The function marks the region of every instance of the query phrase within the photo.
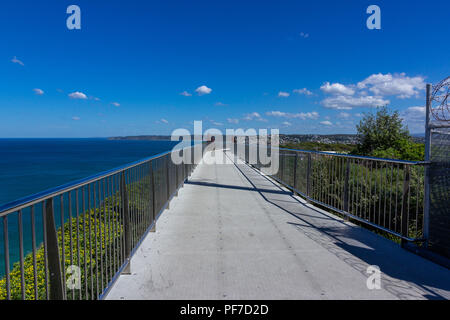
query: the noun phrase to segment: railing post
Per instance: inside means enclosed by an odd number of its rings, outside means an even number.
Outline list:
[[[307,190],[306,192],[308,197],[310,197],[310,187],[311,181],[310,181],[311,163],[311,155],[312,154],[308,153],[307,158],[307,167],[306,178]]]
[[[401,232],[402,236],[408,237],[408,217],[409,211],[408,202],[408,198],[410,186],[410,166],[408,165],[403,165],[405,173],[404,174],[404,181],[403,186],[402,201],[401,224]],[[401,246],[404,247],[407,242],[406,240],[402,239],[401,242]]]
[[[428,246],[429,234],[429,224],[430,202],[430,185],[429,180],[430,170],[430,166],[426,164],[424,171],[425,171],[424,182],[424,201],[423,236],[425,239],[425,246]],[[426,109],[425,132],[425,161],[429,162],[431,157],[431,137],[430,120],[430,116],[432,104],[431,98],[432,86],[431,84],[426,84]]]
[[[62,271],[61,265],[58,246],[58,241],[57,232],[55,224],[54,213],[53,198],[46,200],[45,219],[47,231],[46,236],[48,255],[49,280],[50,284],[50,292],[49,296],[51,300],[65,300],[64,283],[63,285],[62,275],[63,269]],[[63,249],[64,251],[64,243],[62,243]],[[62,227],[62,232],[64,232],[63,225]]]
[[[178,170],[179,172],[179,166],[176,164],[174,164],[175,170],[175,196],[178,196],[178,188],[180,183],[179,180],[179,175]]]
[[[295,191],[297,188],[297,172],[298,158],[298,154],[296,151],[295,155],[293,175],[294,173],[294,181],[293,183]]]
[[[125,174],[126,173],[122,172],[121,179],[121,196],[124,215],[124,226],[125,248],[126,266],[122,272],[122,274],[131,274],[130,262],[131,246],[131,234],[129,210],[129,205],[128,196],[126,188]]]
[[[259,170],[260,168],[260,160],[259,156],[260,150],[260,139],[259,135],[257,135],[257,139],[256,154],[256,166]]]
[[[283,181],[284,171],[284,163],[283,154],[279,151],[280,168],[279,173],[279,180],[282,181]]]
[[[184,150],[182,150],[182,161],[180,165],[181,167],[181,187],[185,186],[184,185],[185,178],[184,167]]]
[[[155,182],[153,166],[153,161],[150,161],[151,180],[152,199],[152,218],[153,228],[149,231],[151,232],[155,232],[156,230],[156,207],[155,188]]]
[[[345,172],[344,191],[344,199],[343,208],[345,212],[349,212],[349,186],[350,166],[350,159],[345,159],[347,160]],[[345,220],[348,220],[348,216],[345,216]]]
[[[169,160],[167,159],[165,160],[166,164],[166,174],[167,196],[167,207],[165,208],[169,209],[170,191],[170,187],[169,170]]]

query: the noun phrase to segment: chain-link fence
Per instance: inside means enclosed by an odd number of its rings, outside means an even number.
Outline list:
[[[429,170],[430,197],[429,232],[429,248],[450,258],[450,166],[450,127],[431,128],[431,143],[430,158],[431,164]]]

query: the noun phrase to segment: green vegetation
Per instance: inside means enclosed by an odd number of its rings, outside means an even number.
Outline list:
[[[335,151],[339,153],[347,153],[351,152],[355,147],[352,145],[341,143],[326,143],[314,142],[304,141],[306,142],[294,143],[288,143],[280,146],[281,148],[298,149],[302,150],[323,151]]]
[[[122,200],[119,192],[115,192],[105,199],[100,206],[80,214],[78,219],[74,217],[63,224],[64,236],[64,245],[62,245],[62,228],[57,229],[59,254],[62,261],[62,246],[64,250],[64,270],[67,278],[71,275],[67,273],[67,267],[71,265],[79,266],[81,275],[81,290],[66,289],[66,299],[96,299],[110,281],[124,261],[123,252],[124,248],[123,217]],[[140,237],[151,222],[151,202],[142,199],[149,199],[150,191],[150,176],[146,175],[143,179],[127,184],[127,191],[131,224],[130,228],[132,247],[138,242]],[[42,243],[36,251],[36,269],[37,299],[41,300],[47,298],[44,247]],[[33,254],[29,253],[24,258],[25,300],[32,300],[36,299]],[[15,262],[10,273],[10,287],[11,299],[16,300],[22,299],[21,271],[19,262]],[[6,282],[6,276],[0,279],[0,300],[7,299]],[[155,182],[162,185],[162,169],[155,172]]]
[[[392,112],[386,107],[382,107],[377,109],[376,113],[366,113],[357,126],[357,135],[359,142],[358,144],[332,143],[327,143],[306,141],[295,143],[287,143],[280,146],[282,148],[318,151],[334,151],[340,153],[391,159],[418,161],[424,161],[424,144],[415,142],[409,133],[408,128],[403,125],[402,119],[397,111]]]
[[[106,210],[102,208],[88,211],[80,216],[78,221],[74,218],[64,224],[64,254],[66,268],[72,264],[80,267],[81,275],[82,291],[74,290],[73,299],[85,298],[96,299],[96,282],[109,281],[115,271],[105,266],[103,274],[99,273],[97,278],[96,271],[101,261],[109,258],[106,253],[117,255],[120,251],[121,244],[120,240],[123,228],[120,217],[120,199],[116,198],[115,203],[107,201]],[[42,244],[36,251],[37,295],[37,299],[46,299],[46,294],[44,252],[44,248]],[[35,300],[34,271],[33,254],[26,255],[24,260],[25,300]],[[22,299],[22,293],[20,263],[16,261],[10,273],[10,279],[11,299]],[[0,280],[0,300],[6,299],[6,277]],[[62,231],[59,227],[58,234],[58,247],[62,248]],[[72,298],[72,290],[67,289],[66,294],[68,298]],[[69,240],[72,239],[72,248]],[[106,218],[110,224],[105,223]],[[71,263],[71,251],[73,258]],[[60,249],[60,258],[62,253]]]
[[[424,179],[424,167],[411,165],[395,164],[367,159],[359,159],[349,160],[331,155],[311,154],[310,186],[308,195],[307,180],[307,173],[308,157],[304,154],[299,154],[297,159],[296,178],[297,190],[322,203],[340,210],[346,211],[365,220],[412,238],[420,238],[422,235]],[[294,185],[294,175],[295,157],[289,156],[283,156],[280,160],[280,169],[277,178],[292,186]],[[348,209],[345,208],[345,186],[347,162],[349,166],[348,193]],[[410,174],[410,187],[408,195],[403,193],[404,181],[407,169]],[[403,200],[406,200],[406,216],[402,218]],[[397,237],[389,236],[387,237],[398,241]]]
[[[404,127],[398,111],[391,112],[387,107],[382,107],[377,109],[376,114],[370,113],[366,113],[357,126],[358,137],[360,142],[352,152],[352,154],[385,158],[418,161],[424,161],[424,144],[416,143],[412,140],[407,127]]]

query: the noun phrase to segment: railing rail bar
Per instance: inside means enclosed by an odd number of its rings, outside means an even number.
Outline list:
[[[165,156],[174,152],[186,149],[191,147],[184,147],[186,148],[168,151],[121,166],[96,174],[61,185],[29,196],[18,199],[0,206],[0,217],[4,216],[10,213],[23,209],[32,205],[48,199],[53,198],[62,194],[92,183],[105,178],[135,167],[139,165]]]
[[[358,221],[367,225],[369,225],[378,229],[389,233],[400,238],[410,242],[422,242],[426,240],[422,238],[414,238],[406,237],[399,233],[388,229],[378,225],[365,220],[359,217],[349,213],[333,207],[327,204],[309,197],[307,195],[296,189],[294,190],[293,188],[282,181],[275,177],[272,176],[270,177],[286,187],[294,191],[311,202],[313,202],[327,208]]]

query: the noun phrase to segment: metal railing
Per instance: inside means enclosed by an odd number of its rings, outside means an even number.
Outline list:
[[[2,225],[0,232],[0,299],[37,299],[102,299],[107,293],[120,274],[129,272],[130,258],[149,231],[155,231],[156,221],[191,173],[200,159],[191,159],[202,155],[203,150],[199,152],[192,152],[195,147],[204,149],[205,143],[182,149],[163,153],[111,170],[9,203],[0,207],[0,218]],[[184,156],[191,155],[190,161],[176,165],[171,161],[171,152],[178,152]]]
[[[376,158],[324,152],[288,149],[282,148],[266,148],[260,151],[258,146],[256,161],[252,163],[248,144],[243,148],[236,148],[236,152],[239,157],[259,169],[264,167],[259,160],[259,152],[263,151],[272,156],[279,156],[279,170],[271,177],[308,200],[365,224],[398,237],[405,243],[405,241],[420,242],[424,240],[423,230],[424,222],[424,166],[427,162],[418,162]]]

